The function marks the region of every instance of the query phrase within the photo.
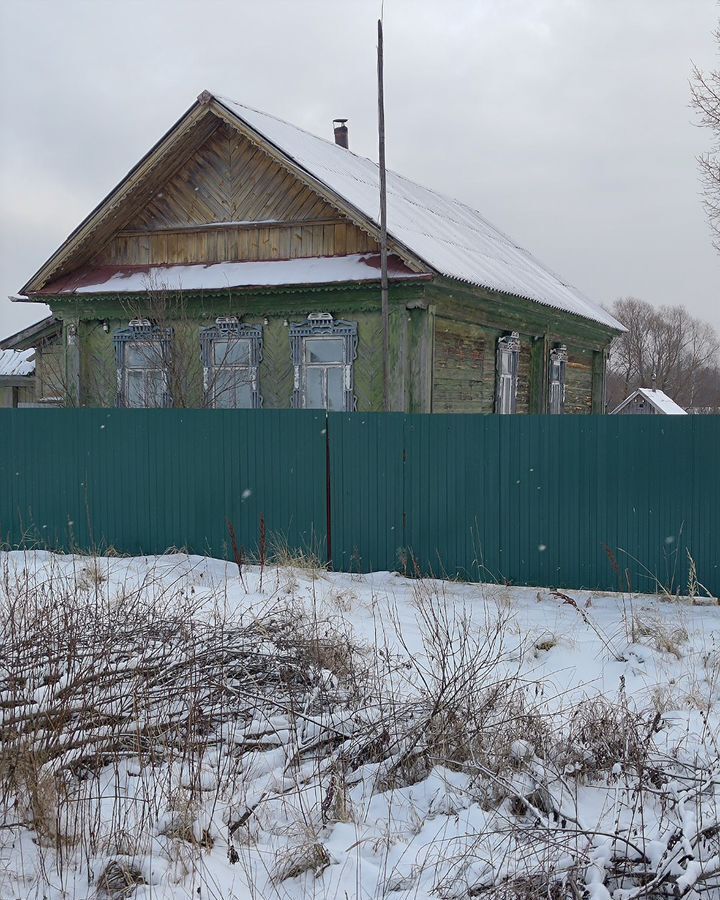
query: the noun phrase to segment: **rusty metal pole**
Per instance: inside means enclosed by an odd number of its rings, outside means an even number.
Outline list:
[[[378,75],[378,121],[379,155],[380,218],[381,293],[381,299],[383,334],[383,386],[384,408],[388,412],[390,408],[389,385],[389,304],[387,258],[387,208],[386,185],[385,144],[384,86],[383,81],[383,37],[382,20],[378,19],[378,55],[377,59]]]

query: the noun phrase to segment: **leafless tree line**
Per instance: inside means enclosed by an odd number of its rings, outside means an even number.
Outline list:
[[[627,327],[627,332],[617,339],[611,350],[608,371],[608,408],[613,409],[633,390],[639,387],[657,387],[682,406],[708,412],[720,411],[720,337],[710,324],[695,318],[682,306],[666,306],[658,307],[634,297],[626,297],[616,301],[612,308],[613,314]]]
[[[698,161],[703,189],[705,206],[713,236],[715,247],[720,251],[720,70],[703,71],[695,66],[691,83],[691,103],[697,114],[700,126],[710,130],[713,142],[710,150],[699,157]],[[716,40],[720,46],[720,27],[715,33]]]

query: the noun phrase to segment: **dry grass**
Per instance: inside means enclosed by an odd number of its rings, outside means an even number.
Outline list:
[[[670,654],[678,659],[682,659],[682,649],[689,639],[687,628],[680,620],[674,624],[670,624],[659,616],[644,610],[633,615],[633,632],[636,642],[646,644],[658,652]]]
[[[608,885],[622,886],[634,900],[652,879],[671,897],[686,864],[678,854],[689,844],[705,864],[719,850],[717,798],[708,788],[718,781],[716,735],[706,727],[707,760],[666,749],[662,698],[642,709],[620,687],[619,696],[548,706],[540,683],[521,674],[523,660],[554,649],[558,636],[544,633],[523,645],[511,623],[511,603],[462,604],[438,581],[414,579],[412,611],[419,624],[423,649],[408,644],[398,611],[370,603],[367,614],[384,618],[375,647],[358,647],[343,616],[344,605],[358,600],[342,592],[321,605],[314,596],[315,581],[304,578],[315,602],[299,602],[298,582],[316,563],[266,574],[266,592],[250,612],[233,617],[222,594],[209,600],[202,579],[147,572],[138,582],[114,586],[105,560],[79,560],[72,573],[45,568],[39,578],[28,568],[0,573],[0,697],[0,812],[33,833],[40,860],[37,877],[71,892],[72,872],[90,870],[98,856],[106,860],[92,886],[97,897],[127,898],[150,878],[140,859],[161,853],[172,878],[213,900],[223,895],[207,878],[204,860],[221,851],[233,865],[246,866],[249,886],[264,877],[270,897],[293,879],[301,889],[322,897],[325,872],[333,864],[325,838],[339,822],[366,828],[372,796],[402,794],[441,772],[455,786],[437,801],[434,814],[451,816],[473,803],[487,813],[485,831],[442,840],[428,862],[418,862],[411,874],[383,873],[386,889],[413,891],[430,872],[437,897],[550,898],[583,897],[590,850],[610,843],[603,877]],[[629,622],[637,638],[678,659],[689,639],[686,627],[641,615]],[[588,784],[609,786],[614,819],[610,839],[580,820],[576,795]],[[390,821],[371,838],[379,858],[423,829],[423,819],[410,817],[399,835]],[[637,842],[661,840],[668,842],[655,867],[633,868]],[[644,834],[643,803],[658,808],[662,829]],[[711,650],[701,662],[707,679],[718,678],[720,656]],[[504,849],[488,859],[487,840]],[[715,886],[707,866],[700,882]],[[614,659],[611,640],[599,644]]]

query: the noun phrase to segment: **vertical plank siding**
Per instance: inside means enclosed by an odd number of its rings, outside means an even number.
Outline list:
[[[691,555],[701,584],[720,595],[720,468],[715,457],[720,440],[720,416],[664,417],[423,415],[267,410],[0,410],[0,536],[7,546],[114,549],[126,553],[161,553],[174,546],[231,558],[226,523],[232,520],[240,542],[249,553],[256,550],[261,513],[269,532],[282,535],[290,547],[311,550],[326,560],[329,523],[334,568],[353,571],[413,569],[469,579],[604,590],[687,591]]]

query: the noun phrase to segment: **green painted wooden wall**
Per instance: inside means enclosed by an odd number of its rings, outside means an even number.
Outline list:
[[[511,330],[519,330],[521,345],[516,409],[521,413],[546,412],[547,358],[552,344],[563,343],[568,347],[566,410],[570,413],[602,412],[604,355],[612,334],[607,328],[536,303],[465,286],[423,283],[392,285],[390,321],[390,408],[396,411],[493,413],[495,388],[495,353],[497,338]],[[231,291],[225,296],[96,297],[92,296],[50,300],[54,314],[78,330],[79,405],[109,407],[115,405],[116,379],[112,332],[125,327],[131,318],[148,317],[174,329],[174,355],[187,361],[184,380],[175,392],[177,406],[201,407],[203,403],[199,343],[199,330],[213,323],[217,316],[236,315],[246,323],[263,325],[264,349],[260,372],[261,391],[265,409],[289,408],[293,376],[287,323],[303,321],[310,312],[326,312],[358,323],[358,352],[354,372],[358,411],[382,411],[382,324],[377,287],[369,285],[316,290],[296,288],[252,295]],[[48,386],[46,393],[65,392],[72,396],[72,364],[66,335],[38,362],[38,371]]]

